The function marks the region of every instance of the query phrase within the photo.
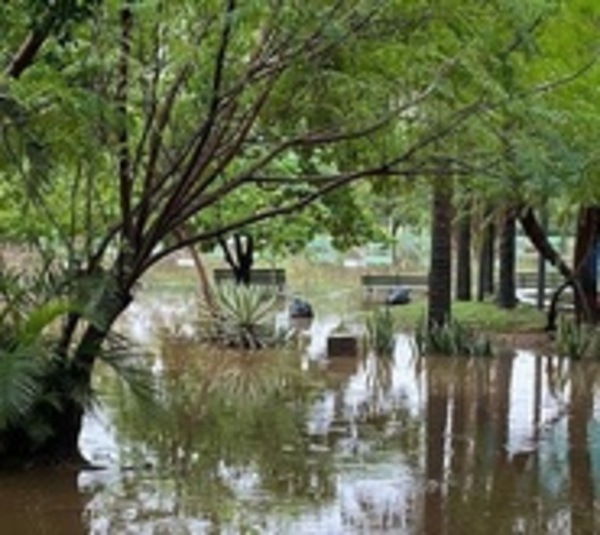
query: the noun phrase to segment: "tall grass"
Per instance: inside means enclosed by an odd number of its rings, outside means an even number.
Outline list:
[[[577,360],[587,356],[600,357],[600,333],[594,326],[585,324],[578,324],[574,320],[563,317],[560,317],[556,338],[558,355]]]
[[[491,341],[487,335],[479,333],[455,320],[449,322],[443,325],[430,326],[426,317],[422,316],[417,326],[414,337],[416,350],[419,355],[440,355],[491,356],[493,352]]]
[[[377,356],[388,357],[392,355],[394,350],[396,330],[395,320],[388,307],[374,309],[368,317],[366,323],[367,343],[369,347]]]

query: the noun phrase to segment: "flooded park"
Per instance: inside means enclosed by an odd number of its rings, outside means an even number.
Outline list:
[[[297,328],[295,340],[284,349],[245,354],[201,345],[192,338],[197,314],[195,292],[150,286],[141,290],[119,327],[142,348],[154,376],[158,404],[137,400],[108,370],[99,372],[96,387],[99,398],[87,415],[79,446],[90,464],[89,468],[57,467],[0,473],[0,523],[3,533],[24,534],[350,534],[384,533],[417,534],[595,533],[599,529],[596,510],[600,464],[600,397],[598,393],[600,366],[592,360],[574,362],[516,347],[492,358],[418,357],[410,334],[398,333],[392,356],[383,358],[365,350],[357,357],[326,358],[325,338],[342,316],[351,324],[353,317],[342,310],[355,306],[349,295],[333,294],[321,301],[313,321]]]

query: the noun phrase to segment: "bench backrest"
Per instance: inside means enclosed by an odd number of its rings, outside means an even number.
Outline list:
[[[428,283],[426,274],[418,274],[416,273],[412,274],[406,273],[404,274],[366,274],[361,276],[361,284],[364,286],[427,286]]]
[[[285,269],[274,269],[260,268],[251,270],[250,275],[250,284],[282,287],[285,286],[286,280]],[[215,283],[219,284],[224,282],[233,281],[235,278],[232,270],[225,268],[218,268],[213,271],[213,276]]]
[[[518,288],[537,288],[538,274],[534,271],[529,272],[517,272],[516,277],[516,284]],[[558,286],[562,281],[563,279],[560,273],[556,272],[546,272],[545,282],[547,286],[554,287]]]

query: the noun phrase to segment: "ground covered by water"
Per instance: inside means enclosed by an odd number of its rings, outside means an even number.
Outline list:
[[[97,469],[52,468],[0,474],[0,527],[9,534],[223,533],[324,534],[394,533],[417,534],[594,533],[600,530],[597,511],[600,476],[600,428],[599,365],[595,362],[570,362],[549,354],[540,336],[505,340],[512,349],[495,358],[417,357],[410,336],[399,333],[392,358],[379,358],[367,352],[358,357],[325,358],[325,335],[341,318],[323,306],[292,347],[283,351],[246,355],[211,349],[187,339],[193,333],[195,296],[184,292],[142,292],[121,324],[122,328],[148,350],[161,405],[151,406],[136,401],[109,372],[100,370],[97,383],[102,403],[88,414],[81,441],[82,451]]]

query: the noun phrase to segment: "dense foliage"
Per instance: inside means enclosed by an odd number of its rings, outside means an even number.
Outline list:
[[[139,278],[162,258],[188,245],[210,246],[231,232],[244,231],[275,251],[300,250],[318,231],[327,230],[342,247],[397,231],[402,224],[424,224],[431,184],[445,224],[431,229],[442,246],[431,248],[446,272],[431,278],[432,290],[443,285],[437,317],[450,321],[447,275],[452,210],[472,209],[475,221],[507,214],[530,214],[545,203],[557,208],[554,224],[572,220],[574,206],[583,225],[575,273],[589,253],[589,236],[596,236],[598,187],[595,133],[597,129],[597,25],[600,9],[592,0],[542,0],[446,1],[433,5],[415,0],[237,2],[232,0],[123,1],[17,0],[5,6],[0,24],[0,199],[0,231],[3,240],[36,245],[49,268],[51,288],[39,304],[66,303],[52,342],[43,347],[67,372],[65,400],[90,384],[94,366],[119,315],[128,307]],[[57,403],[76,432],[83,411],[81,403]],[[582,278],[580,300],[589,307],[593,300]],[[565,263],[561,274],[576,279]],[[14,368],[4,356],[8,378]]]

